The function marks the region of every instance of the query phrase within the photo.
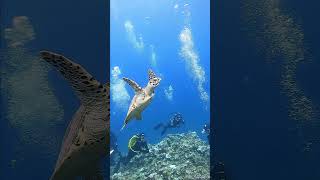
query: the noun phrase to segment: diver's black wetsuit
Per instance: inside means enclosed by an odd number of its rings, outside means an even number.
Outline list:
[[[129,149],[131,148],[128,149],[128,153],[126,157],[125,157],[123,161],[124,165],[125,165],[136,155],[140,152],[146,153],[150,152],[149,151],[146,140],[144,139],[145,138],[140,136],[142,135],[138,135],[139,137],[136,142],[134,146],[130,147],[134,150]]]
[[[179,113],[175,113],[174,115],[166,125],[165,125],[162,123],[160,123],[154,127],[155,130],[160,129],[158,128],[163,127],[163,129],[161,133],[161,135],[165,134],[165,132],[166,132],[168,128],[176,128],[180,127],[181,124],[184,124],[184,122],[181,114]]]

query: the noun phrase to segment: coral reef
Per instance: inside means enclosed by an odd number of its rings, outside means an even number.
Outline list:
[[[112,175],[111,179],[115,180],[130,179],[158,179],[156,180],[173,179],[179,180],[186,179],[210,179],[210,146],[205,142],[201,140],[195,132],[190,132],[185,134],[179,134],[169,135],[156,145],[149,145],[149,153],[141,153],[137,155],[125,166],[121,166],[118,172]]]

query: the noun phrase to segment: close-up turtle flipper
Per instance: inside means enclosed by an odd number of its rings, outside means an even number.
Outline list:
[[[86,104],[92,101],[92,99],[96,99],[103,95],[105,95],[106,89],[101,83],[94,79],[92,75],[87,72],[82,66],[63,56],[49,51],[41,51],[40,54],[41,58],[43,59],[57,69],[64,78],[68,80],[68,81],[75,90],[78,96],[82,103]]]
[[[73,179],[78,176],[86,177],[84,179],[101,179],[101,176],[96,173],[101,171],[98,165],[102,157],[107,156],[107,146],[109,143],[108,132],[109,134],[110,112],[110,108],[109,104],[110,100],[109,87],[110,87],[109,83],[103,85],[93,78],[84,68],[61,55],[47,51],[41,51],[40,54],[41,58],[56,68],[71,85],[81,101],[80,107],[73,117],[69,124],[62,142],[60,151],[54,171],[51,177],[52,180],[56,180]]]

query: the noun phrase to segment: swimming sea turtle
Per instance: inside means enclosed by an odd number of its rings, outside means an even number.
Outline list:
[[[155,95],[154,90],[159,84],[161,80],[161,78],[157,77],[153,71],[149,69],[148,71],[149,81],[146,87],[145,88],[141,88],[136,82],[127,78],[123,78],[123,80],[127,82],[134,90],[135,91],[135,95],[132,100],[126,117],[122,129],[126,126],[131,119],[136,118],[137,120],[141,120],[142,119],[141,114],[144,109],[148,106],[154,96]]]
[[[61,55],[46,51],[41,51],[40,54],[41,58],[56,68],[72,86],[81,102],[81,106],[75,114],[66,131],[61,148],[54,172],[51,177],[52,180],[72,180],[78,177],[83,177],[86,179],[104,179],[100,173],[99,164],[101,157],[107,156],[109,142],[110,106],[109,83],[103,85],[93,78],[84,68]]]

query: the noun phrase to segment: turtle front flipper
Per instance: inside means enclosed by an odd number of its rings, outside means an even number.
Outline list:
[[[127,78],[123,78],[123,80],[129,84],[134,90],[136,94],[142,92],[143,90],[136,82],[132,80]]]
[[[105,95],[106,93],[106,89],[101,83],[94,79],[92,75],[89,74],[83,67],[78,64],[75,63],[71,60],[61,55],[52,52],[46,51],[41,51],[40,54],[41,58],[56,68],[71,85],[76,92],[76,93],[81,101],[81,102],[85,104],[90,102],[94,100],[92,99],[96,99],[101,95]]]

